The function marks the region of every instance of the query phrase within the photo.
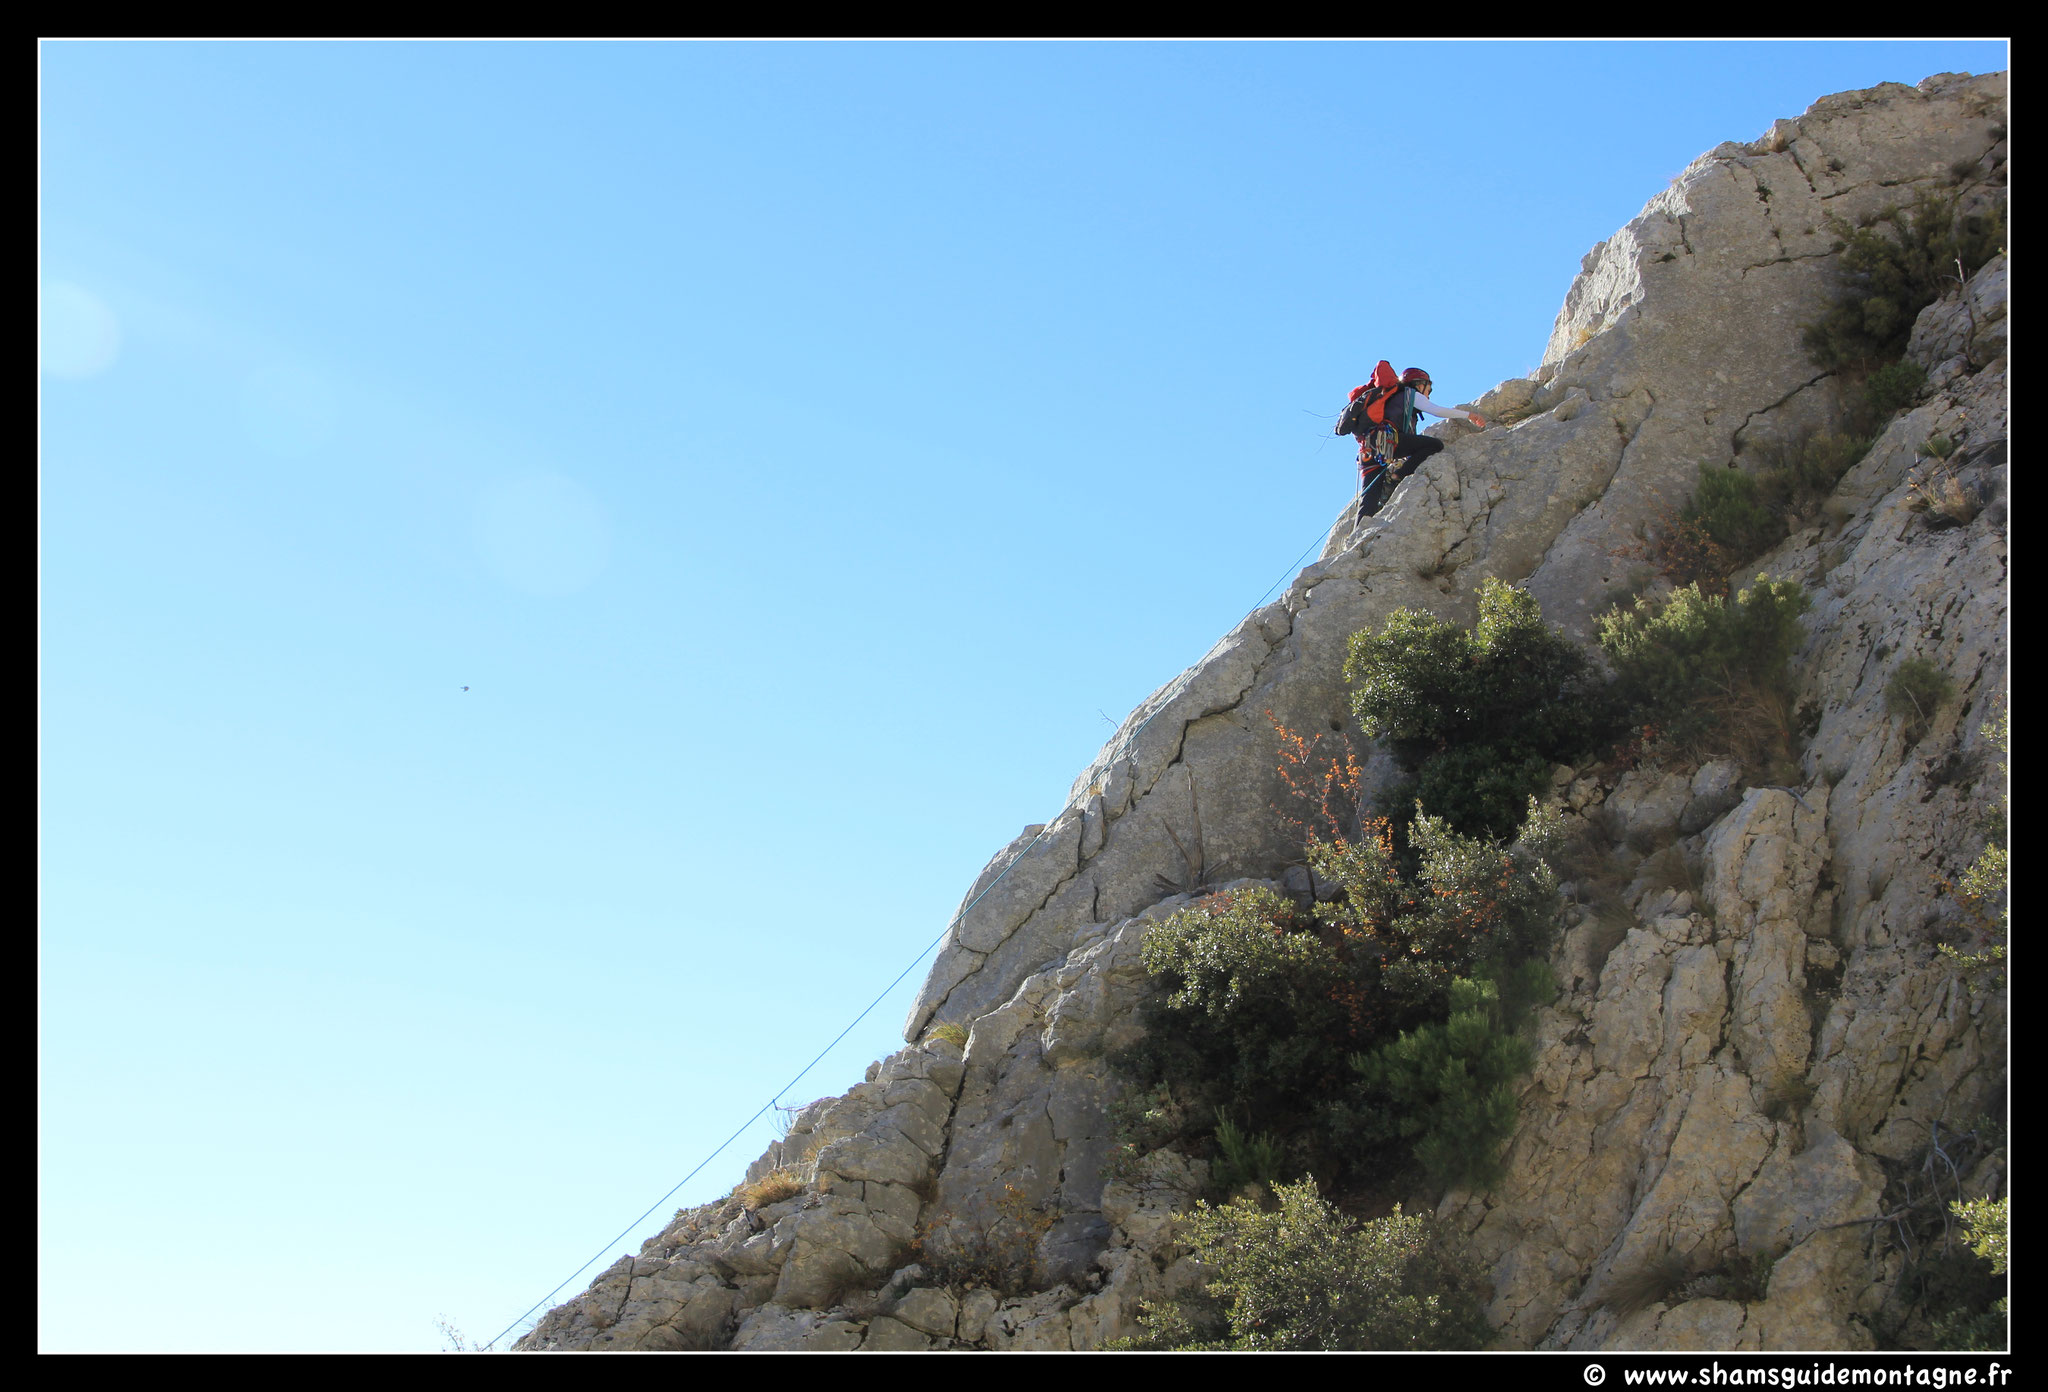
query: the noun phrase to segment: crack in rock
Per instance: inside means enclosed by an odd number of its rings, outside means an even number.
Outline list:
[[[1170,704],[1187,696],[1197,677],[1215,669],[1209,661],[1228,645],[1231,638],[1250,629],[1264,645],[1241,683],[1207,698],[1190,714],[1176,717],[1179,727],[1166,751],[1167,759],[1140,790],[1135,775],[1130,805],[1117,824],[1126,825],[1142,803],[1159,790],[1161,780],[1176,767],[1184,766],[1188,732],[1195,724],[1216,716],[1227,716],[1238,710],[1272,668],[1276,656],[1284,657],[1281,643],[1268,638],[1263,629],[1255,624],[1257,610],[1169,687],[1171,695],[1153,698],[1154,713],[1139,725],[1139,729],[1165,713]],[[941,1014],[959,991],[977,978],[985,965],[1019,934],[1028,932],[1037,918],[1070,885],[1091,871],[1091,864],[1109,849],[1116,828],[1105,826],[1103,845],[1085,861],[1077,855],[1073,870],[1060,876],[1002,937],[984,949],[971,948],[957,940],[966,915],[949,935],[945,950],[976,955],[971,965],[960,963],[956,955],[953,963],[967,966],[928,1006],[915,1006],[905,1036],[914,1036],[929,1020]],[[1135,765],[1138,756],[1132,752],[1136,732],[1112,743],[1122,751],[1115,758],[1130,759]],[[997,878],[998,882],[1024,859],[1022,851]],[[1095,883],[1091,903],[1099,904],[1100,880]],[[1071,804],[1060,813],[1062,818],[1075,810]],[[1093,767],[1106,763],[1100,755]]]
[[[1750,271],[1811,260],[1828,260],[1836,254],[1831,251],[1799,254],[1788,253],[1769,260],[1742,267],[1739,273],[1745,278]]]
[[[1759,409],[1748,413],[1741,424],[1730,435],[1730,454],[1738,456],[1743,452],[1743,436],[1755,420],[1783,407],[1799,395],[1831,377],[1833,373],[1823,372],[1795,387],[1777,400]]]

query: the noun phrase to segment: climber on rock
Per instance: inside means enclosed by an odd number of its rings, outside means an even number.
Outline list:
[[[1420,433],[1420,416],[1423,412],[1446,420],[1463,416],[1482,429],[1486,423],[1477,414],[1441,407],[1428,396],[1433,384],[1427,371],[1412,366],[1395,379],[1389,362],[1381,361],[1372,381],[1352,391],[1350,404],[1337,423],[1336,434],[1352,434],[1361,442],[1358,457],[1360,479],[1359,522],[1378,513],[1398,484],[1444,446],[1441,441]]]

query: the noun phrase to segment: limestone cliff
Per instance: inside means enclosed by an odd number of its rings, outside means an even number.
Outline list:
[[[1526,586],[1551,620],[1582,639],[1646,530],[1691,492],[1702,462],[1754,471],[1768,450],[1840,418],[1842,389],[1800,346],[1837,283],[1829,215],[1855,221],[1931,187],[2002,199],[2006,78],[2000,73],[1837,94],[1752,142],[1713,149],[1582,262],[1535,377],[1503,383],[1472,404],[1490,427],[1440,426],[1449,447],[1362,528],[1340,517],[1318,562],[1136,711],[1077,780],[1065,812],[1004,848],[973,885],[905,1024],[909,1045],[844,1096],[811,1104],[729,1200],[688,1212],[523,1338],[521,1348],[1089,1348],[1134,1331],[1137,1305],[1194,1278],[1172,1246],[1171,1218],[1204,1187],[1202,1162],[1162,1149],[1112,1177],[1109,1051],[1132,1037],[1148,979],[1137,954],[1148,924],[1231,878],[1284,879],[1301,850],[1277,817],[1274,728],[1348,730],[1344,641],[1404,606],[1470,624],[1482,578]],[[1795,667],[1808,724],[1797,781],[1767,787],[1739,766],[1556,773],[1555,791],[1578,826],[1618,854],[1674,837],[1697,882],[1677,886],[1643,868],[1623,894],[1626,922],[1571,907],[1554,956],[1562,995],[1544,1012],[1504,1180],[1488,1192],[1430,1195],[1489,1273],[1497,1347],[1856,1349],[1893,1336],[1906,1258],[1880,1218],[1944,1132],[2005,1110],[2004,994],[1968,988],[1933,946],[1953,902],[1942,891],[1979,852],[1997,781],[1979,726],[2005,710],[2005,262],[2000,256],[1919,318],[1910,352],[1930,373],[1924,403],[1896,417],[1814,520],[1746,570],[1802,581],[1815,600]],[[1029,1216],[1043,1289],[1012,1296],[926,1279],[913,1243],[969,1240],[998,1212]],[[1916,656],[1951,674],[1956,694],[1912,727],[1885,712],[1886,682]],[[1928,512],[1928,440],[1955,444],[1939,469],[1969,506]],[[1996,1185],[2002,1157],[1949,1148],[1980,1186]]]

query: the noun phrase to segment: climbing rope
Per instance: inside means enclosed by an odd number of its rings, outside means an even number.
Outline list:
[[[1075,805],[1071,799],[1052,820],[1042,825],[1026,845],[983,890],[957,912],[943,931],[922,949],[876,997],[774,1095],[669,1190],[545,1296],[482,1347],[488,1350],[627,1237],[745,1132],[799,1082],[907,977],[1024,858]],[[1230,630],[1263,608],[1277,589],[1300,570],[1303,560],[1330,536],[1326,528]],[[1104,764],[1107,768],[1126,756],[1132,744],[1150,723],[1172,703],[1166,700],[1115,742],[1115,751]]]

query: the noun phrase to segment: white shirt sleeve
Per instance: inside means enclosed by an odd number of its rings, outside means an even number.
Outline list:
[[[1418,391],[1413,394],[1413,403],[1416,408],[1437,417],[1447,419],[1461,419],[1467,417],[1469,413],[1461,410],[1447,409],[1436,404],[1429,398]]]

